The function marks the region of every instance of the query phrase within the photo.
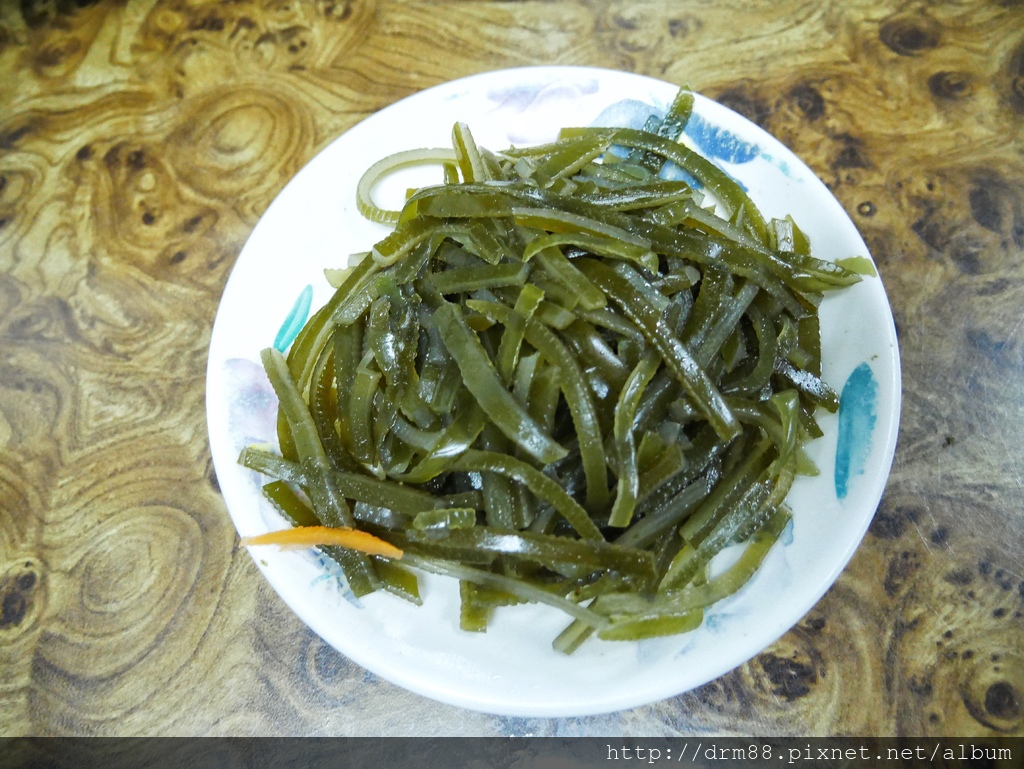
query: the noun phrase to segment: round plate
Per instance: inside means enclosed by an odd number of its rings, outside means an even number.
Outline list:
[[[499,609],[486,634],[460,631],[458,583],[446,577],[423,576],[421,608],[383,592],[355,600],[333,567],[313,551],[280,551],[272,547],[252,548],[252,556],[271,585],[309,627],[350,659],[387,680],[433,699],[490,713],[521,716],[575,716],[620,710],[670,697],[714,679],[754,656],[798,622],[840,574],[861,540],[882,495],[895,448],[900,400],[899,357],[891,312],[879,278],[867,278],[849,290],[828,296],[821,307],[823,378],[842,394],[840,414],[820,416],[825,436],[807,445],[821,475],[799,478],[788,499],[795,517],[754,578],[737,594],[710,609],[701,628],[686,635],[635,642],[588,641],[571,657],[552,651],[551,641],[568,622],[557,610],[532,605]],[[367,251],[388,229],[363,220],[355,208],[355,184],[369,163],[401,149],[449,146],[453,122],[467,122],[480,146],[495,149],[554,140],[559,128],[570,125],[642,125],[650,114],[666,110],[678,87],[639,75],[590,68],[540,67],[491,72],[447,83],[413,95],[375,114],[334,141],[295,176],[259,221],[230,275],[213,328],[208,365],[207,408],[212,455],[225,501],[240,535],[253,535],[287,525],[260,494],[260,477],[236,464],[240,449],[254,443],[275,443],[276,400],[258,361],[262,347],[285,347],[305,318],[332,293],[322,270],[346,266],[349,254]],[[792,214],[811,239],[814,255],[830,260],[869,253],[855,227],[828,190],[798,158],[763,130],[721,105],[699,95],[683,140],[737,178],[768,217]],[[381,202],[398,206],[404,186],[441,181],[437,169],[418,169],[427,177],[396,180],[377,191]]]

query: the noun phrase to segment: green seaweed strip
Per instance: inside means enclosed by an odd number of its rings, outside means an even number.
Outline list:
[[[629,368],[609,346],[602,335],[592,325],[582,320],[577,320],[562,330],[561,338],[576,351],[581,362],[586,368],[593,369],[616,390],[621,389],[629,373]]]
[[[602,308],[598,310],[578,312],[578,317],[594,325],[608,330],[622,337],[630,338],[636,341],[644,341],[643,333],[631,322],[610,308]]]
[[[548,248],[573,245],[597,255],[628,260],[635,262],[649,271],[656,272],[658,265],[657,257],[650,248],[649,244],[639,244],[604,235],[580,232],[556,232],[536,238],[526,248],[523,254],[523,259],[528,260],[538,253]]]
[[[526,398],[528,411],[547,429],[552,430],[554,426],[554,422],[562,388],[561,381],[561,369],[556,365],[545,363],[535,373],[531,380]]]
[[[781,427],[781,440],[776,443],[778,456],[772,465],[774,480],[767,505],[771,508],[781,505],[793,482],[796,472],[800,423],[799,418],[799,398],[795,391],[790,390],[775,393],[769,400],[778,413]]]
[[[511,531],[514,527],[514,514],[513,510],[514,496],[513,485],[508,477],[494,473],[484,473],[480,481],[486,520],[489,525]],[[500,455],[508,455],[510,444],[507,438],[496,429],[493,424],[488,424],[484,428],[476,445],[480,449]]]
[[[760,289],[754,283],[745,283],[736,294],[720,304],[718,310],[704,331],[700,342],[697,346],[694,355],[698,365],[707,368],[735,329]]]
[[[379,578],[381,588],[417,606],[422,605],[422,600],[419,588],[419,579],[415,573],[390,559],[376,557],[372,559],[374,568]]]
[[[326,345],[323,350],[312,373],[308,400],[310,413],[326,455],[336,458],[340,457],[347,460],[342,450],[341,439],[335,427],[337,415],[337,404],[334,395],[334,351],[332,345]]]
[[[759,211],[739,184],[711,162],[683,145],[664,137],[629,128],[604,129],[600,128],[564,129],[562,135],[567,137],[598,136],[610,137],[611,143],[653,152],[665,159],[671,161],[690,174],[710,190],[729,211],[731,220],[735,223],[742,215],[744,228],[760,243],[766,245],[769,241],[767,225]]]
[[[455,418],[445,429],[436,444],[415,466],[411,467],[404,473],[395,473],[392,478],[409,483],[425,483],[430,481],[449,470],[453,462],[475,442],[486,424],[486,416],[475,400],[457,409]]]
[[[501,265],[505,259],[515,262],[522,261],[515,256],[516,252],[507,241],[508,235],[500,236],[495,220],[480,219],[459,225],[449,223],[443,229],[442,234],[463,246],[465,250],[491,265]]]
[[[580,194],[578,200],[615,211],[631,211],[639,209],[659,209],[670,204],[683,202],[692,203],[693,189],[684,181],[668,181],[659,179],[631,185],[627,187]]]
[[[658,136],[674,141],[678,140],[691,116],[695,100],[694,94],[687,85],[678,90],[657,131]]]
[[[524,486],[520,484],[512,485],[511,528],[515,531],[528,530],[531,523],[537,515],[540,504],[534,495]]]
[[[710,268],[704,272],[697,297],[683,327],[680,335],[685,344],[689,346],[699,346],[713,319],[723,303],[725,294],[732,279],[728,272],[715,268]]]
[[[625,244],[649,251],[651,247],[650,242],[628,230],[618,227],[607,222],[554,208],[539,208],[515,206],[511,210],[515,221],[520,225],[542,229],[550,233],[580,233],[584,235]],[[533,255],[538,249],[528,247],[523,258],[529,258],[526,254]]]
[[[364,330],[362,322],[358,321],[350,325],[337,327],[331,341],[334,352],[334,371],[336,383],[336,407],[338,414],[348,414],[350,407],[350,396],[355,377],[356,370],[362,357],[361,349]],[[337,423],[339,439],[343,454],[351,455],[354,451],[349,419],[339,419]]]
[[[566,455],[566,450],[557,444],[506,390],[494,366],[477,337],[466,323],[461,311],[457,305],[446,303],[435,311],[434,318],[443,342],[458,365],[468,389],[494,424],[511,440],[532,456],[545,463],[557,461]]]
[[[691,631],[699,627],[703,620],[703,610],[698,609],[679,614],[664,613],[651,616],[640,616],[611,617],[608,625],[597,632],[598,637],[604,640],[626,641],[680,634]]]
[[[534,258],[552,278],[562,284],[572,297],[574,302],[578,301],[583,308],[589,310],[594,310],[602,308],[606,305],[606,297],[594,284],[585,277],[569,259],[557,248],[549,247],[538,252]]]
[[[594,631],[593,625],[579,620],[576,620],[566,627],[554,640],[551,647],[556,651],[569,655],[576,651],[589,638],[593,635]]]
[[[652,433],[645,433],[638,449],[637,461],[640,472],[638,496],[639,501],[647,498],[687,466],[687,462],[682,447],[677,443],[670,444],[658,453],[649,461],[645,455],[645,445],[644,440]]]
[[[289,368],[300,392],[304,391],[319,353],[332,334],[340,316],[349,310],[353,299],[359,296],[379,269],[372,259],[364,258],[352,268],[343,282],[324,306],[313,315],[293,342],[289,350],[288,359]]]
[[[478,594],[480,590],[478,586],[467,580],[460,580],[459,584],[460,592],[460,629],[469,632],[485,632],[490,621],[495,606],[480,599]]]
[[[476,584],[495,588],[526,602],[547,604],[559,609],[580,621],[592,627],[601,628],[607,625],[607,619],[576,602],[530,583],[503,575],[450,561],[406,552],[403,558],[408,564],[429,572],[468,581]]]
[[[752,485],[747,485],[747,480],[760,464],[747,459],[737,470],[740,479],[730,487],[722,506],[724,512],[712,518],[699,512],[680,529],[680,534],[690,544],[672,563],[662,582],[662,590],[684,585],[725,546],[734,539],[744,540],[753,534],[767,518],[775,513],[791,487],[796,468],[796,451],[798,427],[798,400],[795,393],[791,391],[773,395],[772,402],[779,412],[782,425],[783,442],[778,448],[778,455],[766,470],[760,473]]]
[[[861,256],[852,256],[845,258],[838,259],[834,262],[837,266],[859,275],[871,277],[877,277],[877,271],[873,263],[869,258]]]
[[[472,508],[433,508],[416,513],[412,522],[412,528],[423,531],[433,531],[437,530],[446,531],[473,527],[476,522],[476,510]]]
[[[441,220],[430,217],[422,216],[401,220],[395,230],[375,245],[371,252],[372,261],[380,267],[386,267],[394,264],[410,254],[414,248],[432,236],[441,225]]]
[[[798,320],[798,341],[801,349],[808,353],[809,359],[802,367],[812,374],[820,378],[822,373],[821,368],[820,323],[817,314],[810,314]]]
[[[688,393],[692,397],[722,440],[730,440],[738,434],[740,428],[714,384],[679,340],[671,334],[661,319],[659,314],[631,284],[605,265],[591,260],[580,260],[581,271],[602,288],[633,322],[644,332],[646,337],[658,350],[665,362],[672,370]]]
[[[348,419],[352,436],[352,452],[354,457],[368,469],[376,468],[378,463],[377,444],[373,434],[373,421],[372,414],[374,397],[382,376],[380,372],[370,367],[373,360],[373,351],[367,351],[357,368],[350,395]]]
[[[433,494],[389,480],[383,480],[357,473],[338,470],[331,470],[330,475],[333,483],[344,497],[376,507],[386,508],[397,513],[412,515],[441,508],[445,502]],[[311,482],[310,472],[307,467],[258,449],[250,448],[243,450],[239,462],[244,466],[280,480],[305,486]],[[345,526],[354,526],[354,519],[350,519]]]
[[[507,385],[511,383],[518,363],[524,337],[526,323],[530,320],[544,298],[544,292],[532,285],[526,285],[521,290],[515,302],[514,310],[505,329],[496,357],[496,366],[500,376]],[[546,429],[550,431],[550,425]]]
[[[531,407],[530,394],[534,381],[534,377],[541,362],[540,354],[535,352],[525,356],[514,370],[511,383],[512,393],[536,419],[537,418],[536,409]],[[521,320],[521,326],[525,329],[526,319],[521,316],[518,318],[513,315],[505,332],[517,322]],[[538,422],[551,432],[554,422],[546,422],[538,418]]]
[[[447,169],[455,155],[451,149],[413,149],[388,156],[369,167],[363,174],[358,183],[356,193],[357,209],[365,218],[378,223],[395,224],[399,220],[400,212],[382,209],[372,199],[373,189],[382,178],[403,168],[422,165],[441,165]],[[446,174],[445,181],[450,178]]]
[[[614,541],[625,546],[646,547],[667,533],[675,530],[679,523],[691,514],[710,492],[713,484],[705,477],[686,486],[673,497],[629,528]]]
[[[614,425],[614,438],[618,448],[617,455],[618,482],[616,495],[609,520],[609,526],[623,528],[629,525],[633,516],[639,491],[639,474],[637,466],[636,445],[633,429],[633,425],[640,397],[662,361],[655,351],[648,350],[630,374],[621,390],[615,410]]]
[[[768,452],[768,443],[764,441],[748,454],[738,466],[721,480],[709,496],[679,530],[680,537],[695,546],[702,542],[726,512],[749,492],[757,483],[762,474],[769,466],[772,458]]]
[[[654,555],[648,551],[605,542],[603,539],[578,539],[524,531],[516,532],[489,527],[477,526],[468,529],[452,530],[443,539],[444,545],[539,563],[555,571],[566,569],[569,573],[564,576],[610,569],[630,580],[645,583],[654,577]],[[419,539],[421,544],[431,540]]]
[[[679,589],[662,591],[651,598],[632,593],[606,593],[593,608],[612,617],[612,625],[627,620],[638,620],[667,615],[677,615],[708,607],[738,592],[755,574],[791,518],[790,512],[784,507],[779,507],[758,529],[748,540],[740,557],[725,571],[702,585],[692,585]]]
[[[704,208],[695,200],[682,200],[652,212],[647,216],[653,222],[668,226],[679,224],[686,224],[714,235],[718,235],[745,246],[757,248],[762,246],[740,227]]]
[[[754,366],[740,378],[732,382],[726,381],[723,386],[723,390],[730,393],[735,392],[749,394],[760,392],[770,382],[778,352],[777,341],[771,321],[768,317],[755,303],[747,308],[747,316],[751,322],[758,345],[757,357]]]
[[[578,142],[561,144],[543,160],[536,165],[532,174],[533,179],[540,187],[550,187],[556,179],[563,179],[570,176],[606,151],[610,143],[602,137],[585,137]]]
[[[659,136],[672,141],[678,140],[691,116],[694,103],[694,95],[687,86],[678,90],[669,109],[665,115],[659,122],[654,132]],[[663,159],[651,151],[643,151],[641,163],[646,167],[657,173],[661,172],[664,164]]]
[[[495,587],[477,584],[468,580],[460,580],[460,627],[471,632],[482,632],[486,631],[489,620],[496,608],[524,603],[523,599]]]
[[[837,412],[839,407],[839,396],[825,382],[809,371],[795,368],[788,360],[778,358],[775,362],[774,371],[786,379],[802,393],[810,398],[814,404],[822,407],[832,413]]]
[[[452,139],[457,163],[463,179],[466,182],[486,181],[492,178],[485,162],[468,126],[464,123],[458,122],[453,126]]]
[[[332,526],[354,526],[354,520],[347,504],[330,478],[332,469],[320,441],[318,432],[309,411],[291,377],[287,362],[281,353],[273,348],[266,348],[261,355],[268,377],[279,399],[280,407],[287,419],[294,439],[298,458],[309,465],[312,477],[307,478],[306,488],[317,516],[324,524]],[[368,556],[340,548],[324,548],[341,565],[350,589],[357,595],[364,595],[380,586]]]
[[[530,265],[510,263],[512,264],[488,265],[459,267],[432,273],[429,278],[442,294],[466,293],[486,288],[493,288],[507,286],[522,286],[530,272]]]
[[[579,440],[581,460],[586,478],[586,508],[592,512],[600,513],[606,510],[610,504],[603,438],[596,407],[584,375],[574,357],[557,336],[537,321],[529,320],[525,327],[525,337],[546,359],[558,365],[561,371],[561,385]],[[512,313],[512,309],[494,302],[469,300],[467,306],[503,324],[508,323]]]
[[[327,475],[332,469],[319,437],[319,433],[307,406],[292,380],[285,357],[274,348],[266,348],[260,355],[272,386],[279,399],[280,407],[287,419],[293,436],[299,461],[309,465],[316,477],[310,479],[310,496],[318,517],[329,525],[352,525],[351,511],[344,499],[331,484]]]
[[[681,588],[699,576],[715,556],[734,539],[741,529],[758,525],[771,511],[766,504],[769,494],[770,478],[766,470],[756,481],[726,507],[713,526],[699,543],[687,542],[673,560],[658,589],[665,590]]]
[[[263,494],[274,506],[280,512],[295,526],[311,526],[320,525],[320,521],[306,503],[302,501],[293,489],[284,481],[277,480],[265,484],[262,488]]]
[[[577,532],[584,539],[603,539],[600,530],[590,518],[586,511],[553,480],[524,462],[509,456],[496,453],[469,449],[453,462],[452,468],[470,472],[491,472],[500,474],[513,479],[523,484],[539,497],[553,506]]]

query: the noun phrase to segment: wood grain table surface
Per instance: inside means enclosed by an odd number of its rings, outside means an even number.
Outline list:
[[[0,7],[0,735],[277,735],[681,735],[965,735],[1024,734],[1024,8],[1018,0],[950,0],[945,2],[672,0],[477,1],[291,0],[20,0]],[[687,84],[752,119],[795,151],[829,186],[868,242],[889,294],[902,348],[903,414],[892,478],[862,546],[834,586],[796,627],[745,665],[688,694],[626,712],[576,719],[503,719],[434,703],[369,674],[323,643],[272,592],[237,539],[212,471],[203,401],[207,350],[218,301],[236,257],[263,212],[291,177],[329,142],[366,116],[420,89],[475,72],[532,64],[594,64]]]

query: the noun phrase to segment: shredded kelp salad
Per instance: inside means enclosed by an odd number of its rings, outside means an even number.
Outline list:
[[[526,602],[548,603],[569,615],[554,648],[570,653],[590,636],[627,640],[686,632],[700,625],[706,607],[738,590],[754,574],[791,517],[784,501],[796,475],[816,472],[801,446],[821,434],[814,412],[839,408],[836,393],[822,380],[818,307],[825,293],[859,281],[862,261],[834,264],[811,256],[808,240],[791,218],[766,220],[738,183],[678,140],[692,110],[694,94],[682,88],[663,119],[652,118],[644,128],[565,128],[555,143],[493,152],[477,146],[467,125],[455,124],[451,149],[402,152],[371,166],[356,188],[360,212],[395,229],[348,269],[328,271],[336,292],[300,332],[285,356],[271,347],[261,357],[279,401],[279,455],[254,446],[241,452],[240,463],[270,478],[263,493],[296,528],[246,540],[246,544],[317,545],[338,563],[357,597],[382,589],[419,604],[419,570],[459,579],[462,629],[483,632],[496,608]],[[444,182],[411,191],[401,211],[383,210],[372,199],[376,182],[401,167],[437,163]],[[725,548],[741,551],[724,570],[711,571],[712,560]]]

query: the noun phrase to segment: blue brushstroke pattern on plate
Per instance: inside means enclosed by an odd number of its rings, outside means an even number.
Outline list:
[[[844,386],[840,397],[839,420],[834,479],[836,497],[841,500],[847,496],[852,479],[863,474],[871,449],[873,432],[877,418],[878,383],[870,366],[866,362],[861,364],[851,373]]]

